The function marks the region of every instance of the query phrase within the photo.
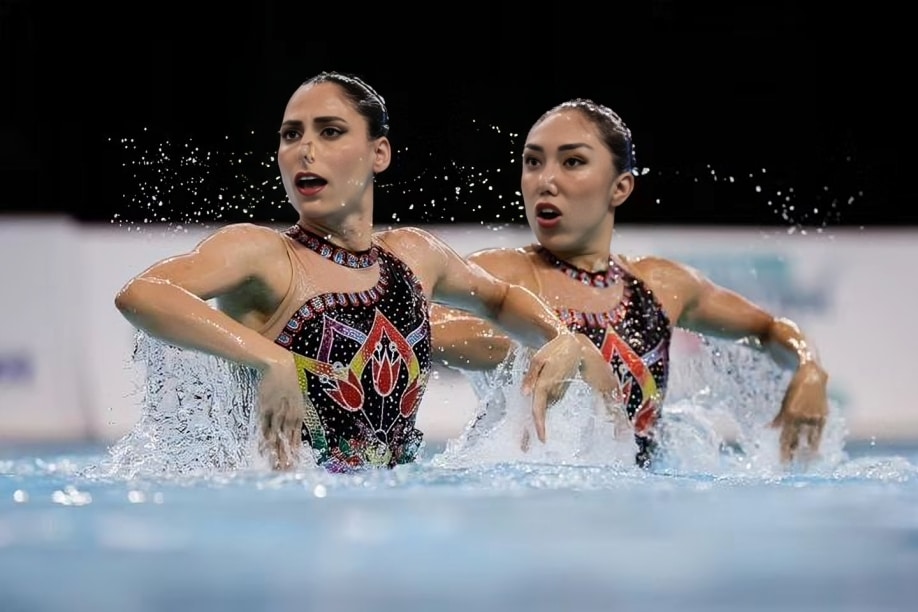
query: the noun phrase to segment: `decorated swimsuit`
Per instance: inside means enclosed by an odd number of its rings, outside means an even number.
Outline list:
[[[608,287],[620,282],[624,283],[622,299],[613,309],[601,312],[585,312],[557,307],[556,312],[570,330],[584,334],[598,347],[615,372],[619,385],[620,394],[628,415],[633,424],[638,450],[635,462],[643,467],[649,467],[655,448],[654,431],[666,390],[672,329],[668,317],[651,291],[642,281],[629,273],[610,257],[608,270],[600,272],[590,272],[575,267],[559,259],[542,246],[535,246],[536,252],[554,267],[576,280],[597,288]]]
[[[415,428],[417,410],[427,384],[430,365],[430,332],[428,303],[418,280],[408,266],[393,254],[378,246],[359,253],[347,251],[296,225],[285,231],[286,235],[333,262],[351,268],[366,268],[378,264],[380,278],[371,289],[350,293],[327,293],[309,298],[290,317],[274,342],[293,352],[306,407],[302,440],[312,448],[317,464],[336,473],[366,467],[392,467],[413,461],[422,445],[422,433]],[[303,274],[299,266],[295,266],[295,274]]]

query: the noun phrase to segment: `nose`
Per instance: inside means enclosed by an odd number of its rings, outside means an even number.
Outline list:
[[[306,163],[310,164],[315,162],[315,147],[313,142],[311,140],[307,141],[304,141],[302,145],[302,152],[303,158]]]
[[[537,186],[539,193],[548,194],[556,194],[555,171],[554,167],[549,164],[546,164],[539,173]]]

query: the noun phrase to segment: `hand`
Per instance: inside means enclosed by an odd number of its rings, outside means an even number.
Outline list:
[[[780,445],[781,459],[784,463],[790,462],[799,452],[801,436],[806,438],[806,457],[811,457],[817,453],[828,410],[827,389],[828,374],[815,362],[807,362],[798,368],[791,381],[785,394],[780,411],[771,423],[772,427],[781,427]]]
[[[581,364],[581,347],[574,333],[563,332],[541,347],[532,358],[527,372],[522,382],[523,393],[532,396],[532,410],[537,437],[543,442],[545,441],[545,419],[548,406],[554,403],[563,396],[571,381],[577,374]]]
[[[580,372],[583,380],[593,388],[607,403],[612,402],[620,403],[623,401],[621,385],[610,364],[604,357],[601,352],[585,334],[576,334],[577,338],[580,344],[582,361]]]
[[[262,436],[259,446],[260,453],[267,458],[274,470],[287,470],[296,466],[302,444],[302,429],[305,413],[304,399],[299,383],[296,367],[292,355],[287,358],[263,370],[259,388],[259,405]]]

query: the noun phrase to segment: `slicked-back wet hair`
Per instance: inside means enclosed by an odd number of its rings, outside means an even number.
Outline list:
[[[345,95],[353,104],[358,113],[366,119],[368,126],[368,135],[371,140],[389,135],[389,116],[383,97],[379,94],[368,84],[357,76],[333,71],[324,71],[305,81],[302,86],[328,82],[338,85],[344,91]]]
[[[621,173],[626,172],[636,173],[637,168],[631,132],[620,116],[608,107],[587,98],[574,98],[557,105],[544,113],[535,123],[533,127],[537,126],[549,117],[559,112],[570,110],[579,112],[596,126],[604,143],[612,153],[616,170]]]

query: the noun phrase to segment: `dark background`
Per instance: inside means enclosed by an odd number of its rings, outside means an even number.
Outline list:
[[[272,158],[284,105],[297,84],[324,69],[356,73],[377,88],[389,104],[396,157],[392,167],[379,177],[376,214],[378,223],[523,222],[518,192],[520,149],[529,125],[548,107],[572,97],[590,97],[619,111],[634,133],[638,163],[644,170],[633,198],[620,210],[619,221],[633,223],[798,226],[897,226],[918,224],[911,186],[904,186],[913,142],[913,33],[906,10],[883,6],[770,2],[717,3],[664,0],[616,4],[523,4],[517,7],[427,4],[403,10],[381,5],[287,3],[283,2],[66,4],[20,0],[0,0],[0,43],[2,54],[0,125],[1,213],[66,214],[90,223],[292,221]]]

